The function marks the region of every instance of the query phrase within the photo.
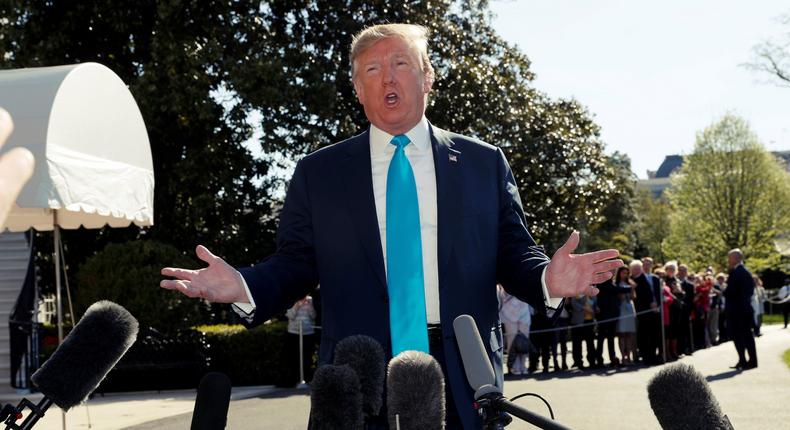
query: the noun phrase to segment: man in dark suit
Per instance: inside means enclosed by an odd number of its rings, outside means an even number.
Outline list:
[[[603,346],[605,339],[608,343],[608,351],[609,361],[612,366],[618,365],[619,361],[615,353],[615,337],[617,325],[617,319],[620,315],[620,309],[619,290],[616,284],[617,280],[614,277],[610,280],[597,285],[599,292],[597,299],[596,319],[599,321],[597,325],[597,339],[596,350],[597,366],[603,366]]]
[[[636,296],[634,304],[635,310],[637,314],[637,334],[636,338],[638,351],[644,364],[651,365],[658,363],[658,357],[656,353],[657,346],[660,338],[656,337],[657,329],[656,325],[659,321],[656,317],[656,312],[658,307],[653,294],[653,289],[651,280],[643,270],[643,261],[635,260],[630,265],[630,270],[633,281],[636,283],[635,292]],[[651,310],[655,312],[644,312]]]
[[[320,284],[323,316],[319,364],[332,362],[336,342],[352,335],[365,334],[379,341],[390,358],[404,350],[422,350],[436,357],[446,375],[447,429],[478,429],[482,424],[472,405],[473,393],[465,377],[452,326],[455,317],[467,313],[475,319],[501,386],[502,382],[502,337],[498,315],[496,283],[543,315],[562,304],[562,297],[598,293],[593,286],[609,277],[609,272],[622,264],[615,249],[580,255],[571,254],[579,242],[578,231],[549,259],[529,234],[514,178],[500,148],[435,127],[423,115],[435,75],[427,54],[427,30],[416,25],[390,24],[367,28],[355,36],[351,49],[352,80],[358,98],[371,125],[364,133],[310,154],[297,163],[280,216],[276,253],[256,266],[237,270],[199,245],[196,254],[210,266],[194,271],[166,267],[161,273],[178,279],[162,281],[161,287],[214,301],[230,303],[253,325],[262,323]],[[385,410],[372,428],[387,428]]]
[[[753,309],[751,305],[751,300],[755,287],[753,276],[745,267],[743,263],[744,256],[740,249],[733,249],[728,254],[728,265],[730,270],[726,287],[723,293],[725,300],[725,310],[728,329],[734,343],[739,358],[738,363],[732,368],[748,370],[757,367],[757,358],[755,344],[752,329],[754,322]],[[748,351],[749,361],[744,357]]]

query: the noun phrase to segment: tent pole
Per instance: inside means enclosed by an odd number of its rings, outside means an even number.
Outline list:
[[[58,327],[58,345],[61,345],[63,341],[63,328],[62,309],[61,286],[61,263],[60,248],[61,240],[60,229],[57,223],[57,216],[55,212],[54,235],[54,251],[56,286],[57,325]],[[61,415],[62,429],[66,430],[66,421],[65,412],[61,410]]]

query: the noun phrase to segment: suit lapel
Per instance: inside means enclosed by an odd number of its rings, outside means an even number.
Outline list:
[[[452,249],[452,245],[458,226],[458,216],[460,212],[462,195],[460,191],[460,171],[463,161],[460,152],[453,148],[453,142],[445,131],[430,125],[431,140],[434,158],[437,189],[437,197],[438,249],[438,270],[440,281],[440,291],[445,285],[442,281]]]
[[[345,205],[366,255],[382,287],[386,290],[386,281],[381,241],[378,225],[372,181],[372,173],[369,142],[369,130],[355,138],[353,143],[348,146],[346,164],[343,170],[345,187],[343,193],[345,197]]]

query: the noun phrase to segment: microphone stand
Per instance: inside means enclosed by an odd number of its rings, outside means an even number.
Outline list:
[[[6,430],[28,430],[32,428],[45,413],[49,407],[53,404],[52,400],[45,396],[36,405],[24,397],[15,408],[10,404],[5,405],[0,412],[0,418],[6,425]],[[20,425],[15,424],[17,420],[22,418],[22,413],[26,407],[30,409],[30,413]]]
[[[501,430],[506,426],[511,423],[512,419],[511,415],[536,426],[541,429],[556,430],[570,430],[569,428],[555,421],[534,413],[522,407],[515,404],[504,397],[499,388],[491,385],[487,385],[480,388],[475,394],[476,399],[474,406],[483,420],[484,425],[483,430]]]

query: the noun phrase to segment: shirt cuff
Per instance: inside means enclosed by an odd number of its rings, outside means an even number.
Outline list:
[[[256,308],[254,300],[247,284],[243,276],[237,271],[237,273],[240,279],[244,288],[249,301],[249,303],[240,302],[236,302],[232,304],[232,309],[241,317],[250,322],[252,321]]]
[[[561,304],[564,298],[551,298],[549,294],[547,286],[545,276],[546,278],[546,271],[548,266],[546,266],[543,271],[541,277],[541,282],[544,296],[544,300],[546,307],[552,310],[557,310]]]

